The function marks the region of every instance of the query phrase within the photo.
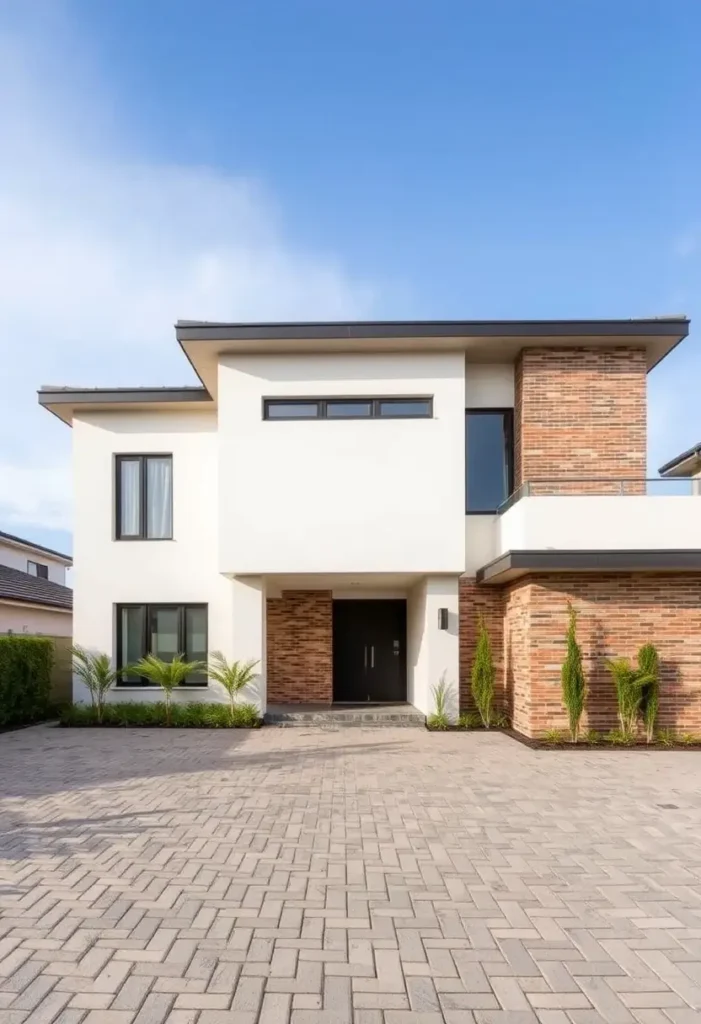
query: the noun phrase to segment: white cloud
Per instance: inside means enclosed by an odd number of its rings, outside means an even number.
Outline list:
[[[10,20],[18,12],[0,0],[0,137],[3,143],[0,165],[0,363],[2,378],[0,409],[0,525],[66,528],[70,525],[70,432],[36,405],[35,390],[42,384],[110,385],[192,383],[191,372],[174,339],[172,324],[177,318],[244,319],[346,318],[371,314],[375,297],[369,285],[352,280],[334,259],[300,251],[284,238],[273,200],[259,182],[206,167],[165,164],[134,153],[129,133],[121,129],[110,95],[88,66],[90,55],[63,20],[60,7],[42,7],[45,18]]]

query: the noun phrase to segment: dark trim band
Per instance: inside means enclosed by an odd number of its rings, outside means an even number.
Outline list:
[[[60,388],[56,389],[42,388],[38,392],[39,405],[45,406],[81,403],[92,404],[194,402],[211,402],[212,398],[204,387],[196,386],[189,387],[158,388],[106,388],[86,389]]]
[[[476,573],[477,583],[499,585],[519,576],[529,573],[560,572],[644,572],[663,571],[688,572],[701,571],[701,549],[667,549],[619,550],[535,550],[509,551],[481,568]]]

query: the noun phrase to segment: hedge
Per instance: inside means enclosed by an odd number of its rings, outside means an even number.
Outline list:
[[[102,723],[98,726],[95,709],[88,705],[78,704],[69,706],[60,713],[60,723],[64,726],[131,727],[166,727],[166,703],[136,702],[107,703],[103,708]],[[220,703],[191,702],[186,704],[171,704],[171,728],[257,728],[262,724],[257,707],[250,704],[239,704],[235,706],[233,721],[229,705]]]
[[[45,718],[49,714],[51,676],[54,654],[53,640],[47,638],[21,635],[2,635],[0,639],[0,727],[9,727],[27,724]]]

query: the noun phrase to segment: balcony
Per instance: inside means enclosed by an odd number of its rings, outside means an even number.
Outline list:
[[[500,508],[495,519],[496,543],[494,558],[510,550],[672,550],[701,548],[701,503],[690,501],[689,497],[701,497],[701,479],[620,479],[571,478],[525,482]]]

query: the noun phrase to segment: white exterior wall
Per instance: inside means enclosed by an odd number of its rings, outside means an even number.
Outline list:
[[[24,572],[28,571],[28,561],[32,561],[47,565],[49,581],[66,586],[66,567],[61,563],[52,559],[49,555],[39,551],[34,552],[30,549],[12,545],[0,538],[0,565],[4,565]]]
[[[701,503],[689,496],[586,496],[536,496],[522,498],[495,520],[497,548],[492,558],[511,550],[664,549],[682,549],[701,548]]]
[[[273,356],[223,356],[219,371],[220,517],[220,570],[233,573],[392,573],[461,572],[464,566],[464,448],[465,366],[463,353],[418,353]],[[263,397],[434,395],[433,419],[263,421]]]
[[[63,612],[20,603],[7,603],[0,600],[0,634],[11,632],[18,634],[55,636],[63,636],[70,637],[72,632],[72,616],[70,612]]]
[[[119,603],[206,603],[208,607],[208,649],[221,651],[229,658],[261,658],[262,623],[254,617],[261,612],[261,592],[249,580],[245,586],[220,574],[217,563],[217,427],[215,413],[197,411],[175,414],[166,412],[140,413],[88,413],[74,420],[75,538],[74,565],[74,640],[87,648],[116,655],[115,605]],[[173,454],[173,541],[114,541],[114,455],[118,453],[159,453]],[[185,688],[176,695],[181,700],[220,700],[227,696],[217,684],[204,688]],[[119,687],[110,697],[117,700],[147,700],[159,698],[151,689]],[[81,685],[74,682],[74,700],[88,699]]]
[[[448,713],[453,720],[457,717],[459,700],[459,577],[429,576],[419,582],[409,593],[407,609],[407,700],[428,716],[436,709],[432,690],[443,678],[448,688]],[[448,630],[438,629],[439,608],[448,608]]]

